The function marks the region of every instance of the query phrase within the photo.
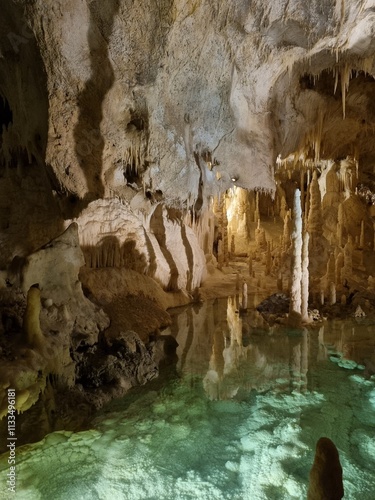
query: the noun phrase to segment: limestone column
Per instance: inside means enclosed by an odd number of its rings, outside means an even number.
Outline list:
[[[301,291],[302,269],[302,215],[300,193],[299,189],[296,189],[294,198],[293,223],[294,224],[292,236],[293,251],[292,262],[292,281],[291,290],[290,311],[301,315]]]

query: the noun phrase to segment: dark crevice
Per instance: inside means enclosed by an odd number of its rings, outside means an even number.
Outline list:
[[[166,240],[166,233],[164,225],[163,216],[163,207],[160,205],[158,205],[151,219],[150,224],[150,228],[157,240],[159,244],[161,250],[170,268],[170,279],[167,287],[167,291],[178,291],[178,280],[179,274],[177,266],[170,251],[167,249]]]
[[[9,124],[13,123],[13,114],[9,104],[6,98],[0,95],[0,136],[2,133],[4,125],[6,129],[8,128]]]

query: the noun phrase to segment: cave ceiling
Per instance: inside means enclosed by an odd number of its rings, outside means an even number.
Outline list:
[[[360,171],[371,178],[375,157],[374,136],[375,114],[374,99],[375,1],[258,1],[166,0],[159,2],[148,0],[81,1],[3,0],[0,27],[0,105],[2,125],[1,169],[7,168],[20,154],[42,168],[53,189],[62,199],[79,200],[83,208],[93,200],[109,196],[131,197],[141,188],[151,196],[161,196],[172,205],[201,207],[204,199],[235,184],[248,189],[275,190],[274,171],[277,158],[293,157],[318,163],[322,159],[340,160],[349,155],[359,162]]]

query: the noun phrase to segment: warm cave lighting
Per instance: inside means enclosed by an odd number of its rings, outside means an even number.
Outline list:
[[[375,0],[326,0],[62,1],[0,0],[0,500],[342,500],[375,500]]]

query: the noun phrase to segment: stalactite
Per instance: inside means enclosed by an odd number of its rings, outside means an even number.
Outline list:
[[[320,154],[322,137],[323,133],[324,111],[320,109],[319,108],[318,113],[316,129],[314,133],[314,138],[313,142],[315,154],[315,163],[318,163],[320,159]]]
[[[267,276],[271,274],[272,261],[271,246],[269,240],[267,243],[266,260],[265,275]]]
[[[345,64],[341,70],[341,85],[342,99],[343,119],[345,119],[346,111],[346,94],[348,90],[351,76],[351,71],[349,68],[348,63],[345,63]]]
[[[308,218],[307,225],[307,229],[312,238],[314,238],[322,234],[322,223],[321,200],[321,195],[316,170],[314,170],[313,177],[310,186],[309,193],[310,191],[310,202]]]

